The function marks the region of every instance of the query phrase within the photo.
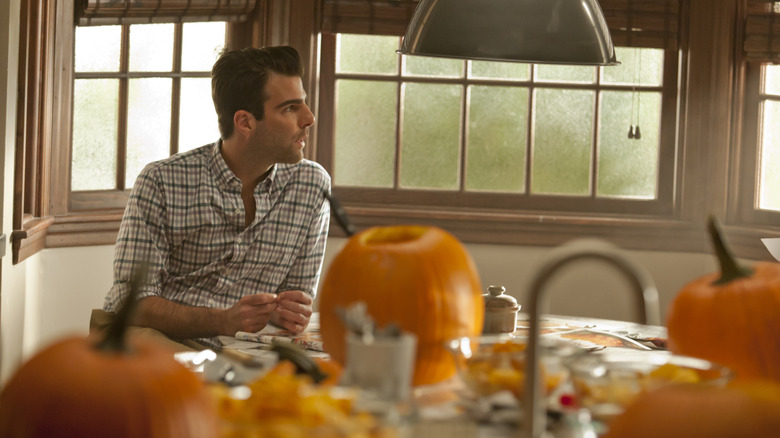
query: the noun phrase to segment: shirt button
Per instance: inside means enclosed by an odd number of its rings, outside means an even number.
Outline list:
[[[242,237],[238,236],[240,237],[237,237],[236,241],[239,243],[243,242],[242,241]]]

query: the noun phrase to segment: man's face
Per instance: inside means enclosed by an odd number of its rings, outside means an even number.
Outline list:
[[[257,128],[251,138],[252,148],[265,160],[269,160],[275,163],[298,163],[303,157],[303,149],[308,136],[309,127],[314,124],[315,118],[305,102],[306,96],[300,76],[287,76],[271,72],[265,89],[268,98],[264,105],[264,116],[262,120],[257,121]]]

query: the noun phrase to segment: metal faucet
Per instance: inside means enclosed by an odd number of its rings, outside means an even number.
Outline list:
[[[549,279],[562,267],[572,262],[584,259],[594,259],[607,262],[618,269],[631,281],[636,297],[635,303],[638,322],[642,324],[657,325],[661,324],[657,289],[649,275],[624,257],[613,245],[601,240],[588,239],[573,242],[556,249],[537,273],[530,290],[530,304],[528,346],[526,352],[526,375],[523,406],[525,410],[523,438],[542,438],[546,431],[546,416],[541,385],[539,379],[538,346],[540,335],[540,324],[541,300],[543,288]]]

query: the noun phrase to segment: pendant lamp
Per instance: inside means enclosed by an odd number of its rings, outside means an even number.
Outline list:
[[[597,0],[420,0],[406,30],[399,54],[495,61],[508,61],[549,64],[603,65],[617,65],[613,43]]]

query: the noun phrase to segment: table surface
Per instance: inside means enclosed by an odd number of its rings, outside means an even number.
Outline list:
[[[517,428],[498,424],[479,424],[464,413],[462,400],[460,396],[466,389],[462,381],[457,376],[449,380],[435,385],[414,388],[413,393],[416,420],[409,436],[440,437],[454,438],[465,437],[493,438],[515,436],[518,432]],[[560,337],[595,351],[606,351],[617,348],[625,348],[650,351],[659,349],[656,341],[665,341],[667,334],[665,327],[640,324],[633,322],[584,317],[547,314],[542,316],[540,329],[544,336],[553,336]],[[240,340],[229,336],[220,336],[223,346],[221,354],[233,362],[239,378],[249,381],[261,374],[263,370],[243,367],[235,357],[268,362],[270,354],[266,345],[257,342]],[[527,314],[518,313],[517,329],[512,335],[518,337],[525,336],[529,323]],[[326,353],[306,350],[311,357],[328,357]],[[316,314],[311,328],[314,333],[319,329]]]

